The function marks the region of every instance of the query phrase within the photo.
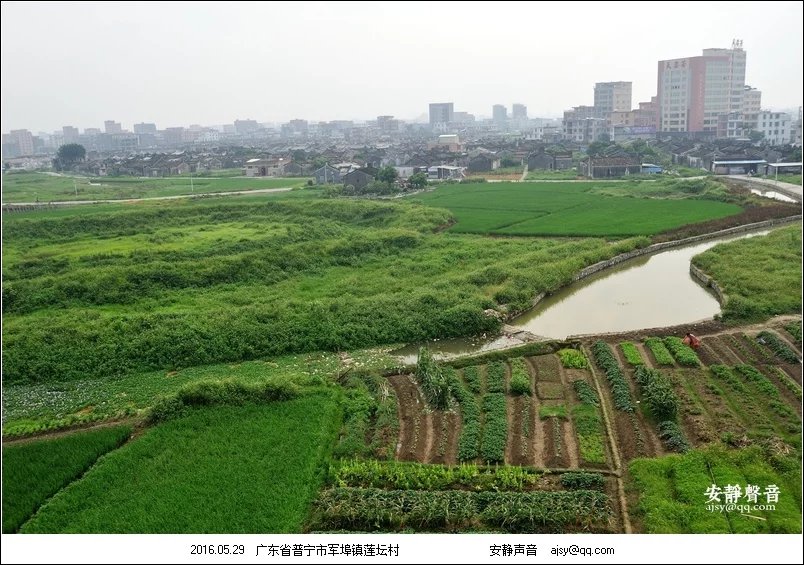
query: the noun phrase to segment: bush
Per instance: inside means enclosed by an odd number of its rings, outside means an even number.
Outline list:
[[[422,346],[419,351],[416,372],[416,378],[430,406],[436,409],[444,410],[448,408],[449,400],[451,394],[450,381],[445,376],[441,369],[434,360],[430,351]]]
[[[557,352],[565,369],[566,368],[570,368],[583,369],[588,368],[588,361],[581,351],[574,349],[562,349]]]
[[[200,381],[183,386],[173,397],[163,398],[156,401],[149,411],[146,420],[150,423],[158,423],[184,415],[190,407],[255,404],[276,401],[288,400],[299,395],[300,391],[299,387],[292,382],[281,380],[273,380],[251,383],[246,383],[232,379],[220,381]]]
[[[509,388],[511,395],[529,395],[532,393],[531,386],[531,381],[530,374],[527,368],[526,361],[522,358],[515,358],[510,361],[512,370]]]

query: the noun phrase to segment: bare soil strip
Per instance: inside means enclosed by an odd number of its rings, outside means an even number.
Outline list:
[[[432,413],[426,409],[426,405],[417,385],[413,381],[409,375],[396,375],[387,377],[397,396],[400,430],[396,453],[398,459],[409,461],[427,462],[433,443]]]

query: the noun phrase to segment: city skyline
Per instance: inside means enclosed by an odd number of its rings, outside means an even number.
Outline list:
[[[748,56],[745,82],[763,91],[763,108],[790,109],[802,104],[801,4],[745,2],[731,5],[725,12],[720,4],[653,3],[639,12],[613,11],[611,5],[577,4],[588,17],[580,18],[570,4],[533,5],[521,4],[468,5],[457,11],[452,4],[334,4],[202,4],[190,12],[181,4],[159,4],[160,17],[154,19],[150,4],[3,4],[2,129],[54,132],[66,125],[102,128],[105,120],[116,120],[130,130],[135,122],[154,122],[161,128],[194,124],[217,125],[248,117],[263,123],[282,123],[298,117],[312,122],[345,119],[363,121],[390,114],[404,121],[425,120],[429,103],[450,100],[458,110],[486,117],[494,104],[523,104],[531,117],[558,118],[567,108],[593,103],[593,83],[623,81],[633,83],[633,104],[656,95],[656,61],[695,56],[703,49],[730,46],[733,39],[742,39]],[[780,33],[772,26],[756,25],[760,14],[773,14],[773,20],[786,22],[788,33]],[[425,33],[414,31],[421,21],[433,27]],[[383,18],[389,20],[386,26],[366,26]]]

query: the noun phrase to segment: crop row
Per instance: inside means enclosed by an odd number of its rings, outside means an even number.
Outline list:
[[[684,453],[690,450],[690,446],[684,434],[679,425],[674,421],[669,420],[658,423],[658,436],[664,443],[666,448],[672,451]]]
[[[770,397],[779,399],[780,393],[773,383],[753,366],[743,364],[735,366],[735,369],[744,377],[749,381],[754,383],[757,389],[764,394]]]
[[[801,346],[802,342],[802,322],[798,321],[784,326],[785,330],[792,336],[794,340],[797,345]]]
[[[599,406],[599,399],[597,393],[587,381],[578,379],[572,383],[579,401],[583,404],[594,406]]]
[[[615,407],[619,410],[632,413],[634,409],[630,390],[623,374],[615,358],[608,345],[602,341],[597,341],[592,347],[592,351],[596,363],[605,373],[611,388]]]
[[[692,348],[684,344],[680,338],[673,336],[667,336],[663,342],[672,355],[681,366],[690,367],[700,367],[700,362],[697,355]]]
[[[575,427],[578,436],[580,456],[583,461],[593,464],[605,464],[604,434],[603,427],[598,409],[596,406],[585,404],[579,404],[572,409]]]
[[[476,491],[522,490],[535,486],[543,474],[538,471],[516,466],[502,466],[486,467],[465,463],[455,466],[451,466],[392,461],[356,460],[343,460],[331,467],[331,483],[339,487],[351,487],[414,490],[435,490],[466,489]]]
[[[480,373],[480,368],[477,366],[469,366],[464,369],[464,380],[469,390],[474,394],[481,394],[482,390],[482,381]]]
[[[447,408],[451,397],[450,382],[439,365],[435,361],[430,351],[426,348],[422,347],[419,351],[415,377],[431,408],[443,410]]]
[[[644,362],[638,350],[634,344],[630,342],[624,341],[619,344],[627,362],[633,366],[643,365]]]
[[[676,419],[678,412],[678,399],[674,391],[673,386],[669,379],[659,371],[645,367],[638,367],[635,372],[635,378],[641,388],[642,396],[648,407],[654,419],[658,422]]]
[[[802,388],[782,370],[778,367],[773,367],[772,369],[776,376],[783,385],[800,401],[802,400]]]
[[[562,363],[565,368],[584,369],[589,367],[588,362],[583,353],[579,350],[566,348],[568,349],[559,349],[558,354]]]
[[[775,334],[768,331],[761,331],[757,337],[763,341],[779,358],[788,363],[794,364],[798,363],[798,358],[795,352],[791,349]]]
[[[510,360],[511,368],[511,377],[509,386],[509,390],[512,395],[529,395],[532,393],[531,386],[531,380],[525,359],[521,358],[514,358]]]
[[[488,462],[503,462],[504,458],[507,439],[506,397],[501,393],[487,393],[483,398],[484,423],[481,447],[481,457]]]
[[[468,461],[476,459],[479,453],[480,440],[481,434],[480,411],[476,397],[457,377],[454,372],[448,373],[452,381],[452,393],[460,405],[462,422],[458,448],[458,460],[463,461]]]
[[[645,344],[651,351],[658,364],[665,366],[673,366],[674,364],[673,358],[661,339],[654,337],[646,339]]]
[[[506,369],[504,363],[500,361],[494,361],[487,366],[487,375],[486,390],[490,393],[505,393],[505,373]]]
[[[335,488],[324,491],[316,503],[317,526],[327,529],[351,529],[367,530],[413,528],[420,530],[465,528],[478,522],[510,531],[562,531],[566,528],[588,530],[606,527],[611,514],[609,498],[602,492],[591,490],[528,492],[489,492],[392,490],[349,488]]]
[[[748,389],[740,379],[734,375],[733,371],[728,367],[724,365],[711,365],[709,368],[717,378],[727,383],[736,391],[743,393],[747,393]]]

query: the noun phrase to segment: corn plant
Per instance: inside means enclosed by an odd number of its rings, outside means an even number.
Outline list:
[[[443,410],[448,408],[449,400],[451,396],[450,381],[444,374],[433,358],[431,352],[427,349],[423,347],[419,350],[416,372],[416,378],[429,404],[435,409]]]
[[[659,422],[667,420],[675,420],[678,412],[678,399],[676,395],[671,382],[665,375],[658,371],[643,366],[636,369],[635,374],[635,378],[642,390],[642,395],[654,419]]]

